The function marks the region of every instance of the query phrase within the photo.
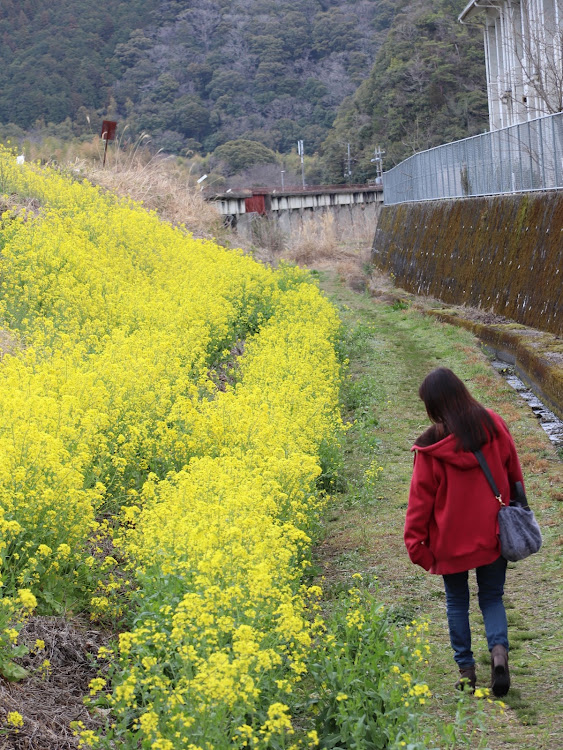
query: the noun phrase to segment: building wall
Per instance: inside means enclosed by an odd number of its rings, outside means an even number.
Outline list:
[[[401,204],[383,207],[375,232],[372,255],[375,264],[383,270],[394,274],[398,285],[414,293],[434,296],[450,304],[465,304],[503,315],[519,323],[563,336],[563,191]]]
[[[481,6],[472,2],[460,17],[464,22],[472,19],[483,23],[490,125],[491,130],[499,129],[563,109],[563,0],[496,0]]]

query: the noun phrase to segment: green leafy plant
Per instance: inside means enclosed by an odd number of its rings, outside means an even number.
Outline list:
[[[408,750],[428,750],[433,747],[458,747],[462,744],[473,747],[481,747],[477,734],[483,718],[483,707],[470,694],[461,694],[454,722],[436,724],[428,709],[433,696],[422,674],[430,652],[427,640],[428,623],[413,619],[403,626],[396,623],[396,614],[384,607],[362,583],[362,575],[354,574],[352,586],[341,593],[330,616],[325,621],[327,632],[311,655],[309,671],[315,685],[308,704],[315,716],[315,724],[320,748],[362,748],[366,750],[379,750],[385,748],[404,748]],[[487,692],[482,690],[478,697],[487,698]]]
[[[393,746],[402,740],[410,740],[417,732],[417,712],[413,711],[429,696],[429,687],[412,676],[412,671],[419,658],[411,649],[404,631],[393,627],[385,610],[368,591],[353,586],[338,600],[328,624],[328,633],[312,656],[310,670],[317,688],[310,699],[316,713],[316,726],[322,748],[362,747],[371,750]],[[413,701],[408,698],[411,690],[421,697]]]

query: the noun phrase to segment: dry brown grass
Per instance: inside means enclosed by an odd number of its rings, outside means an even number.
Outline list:
[[[336,234],[334,218],[329,213],[304,219],[301,225],[289,240],[289,245],[285,254],[286,258],[299,264],[309,266],[319,261],[328,260],[335,260],[342,257],[344,249],[339,246]]]
[[[293,232],[288,242],[288,248],[285,255],[288,259],[301,264],[310,266],[320,262],[347,262],[360,259],[364,264],[369,256],[369,250],[374,230],[373,222],[369,228],[365,222],[361,221],[353,223],[347,221],[337,220],[332,213],[328,212],[305,218],[298,229]]]
[[[363,291],[367,285],[366,269],[370,259],[370,248],[374,230],[373,221],[368,231],[367,222],[357,221],[353,224],[349,222],[337,221],[332,213],[323,213],[304,219],[299,228],[293,231],[283,255],[284,258],[299,265],[319,270],[334,269],[339,278],[357,291]]]
[[[104,143],[97,135],[85,142],[73,141],[66,142],[58,138],[48,137],[37,143],[27,143],[25,149],[26,159],[59,169],[75,178],[85,178],[97,185],[120,196],[129,197],[149,210],[155,210],[161,218],[175,225],[183,225],[197,237],[210,237],[219,235],[224,232],[221,217],[213,205],[205,201],[203,195],[189,166],[177,158],[152,151],[146,144],[146,137],[142,136],[134,143],[125,143],[123,133],[120,140],[108,144],[105,167],[103,163]],[[36,213],[39,207],[36,201],[31,201],[28,207],[19,196],[14,199],[16,206],[7,205],[3,208],[27,209]]]
[[[18,339],[17,335],[13,332],[5,329],[0,329],[0,362],[5,354],[12,354],[17,348],[21,347],[21,343]]]
[[[523,467],[528,473],[541,475],[545,473],[549,467],[549,461],[541,457],[538,457],[537,453],[529,452],[525,450],[529,447],[524,443],[524,449],[526,452],[521,453],[520,460]]]
[[[123,148],[117,146],[109,148],[105,168],[99,160],[84,159],[75,167],[93,183],[121,196],[127,196],[143,204],[146,209],[156,211],[161,218],[175,225],[185,225],[188,230],[198,237],[210,237],[216,235],[222,228],[221,218],[214,206],[205,200],[202,193],[187,169],[177,164],[173,158],[151,153],[141,147]]]
[[[148,210],[155,210],[161,218],[176,226],[181,224],[196,237],[207,238],[215,237],[224,238],[227,234],[220,215],[213,204],[206,201],[189,169],[174,158],[153,153],[139,144],[122,148],[119,144],[109,146],[105,168],[103,164],[103,148],[100,139],[95,138],[90,142],[63,146],[57,141],[57,147],[50,148],[48,143],[43,145],[43,150],[34,149],[31,154],[34,159],[69,175],[73,178],[85,178],[90,182],[121,197],[128,197],[141,204]],[[8,211],[16,215],[37,215],[42,207],[38,199],[14,195],[2,196],[0,212]]]
[[[2,196],[2,200],[0,202],[0,215],[6,211],[8,211],[12,215],[20,216],[25,215],[31,215],[36,216],[39,212],[41,205],[38,199],[14,194]]]

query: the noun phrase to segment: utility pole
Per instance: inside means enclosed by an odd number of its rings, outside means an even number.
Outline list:
[[[347,164],[346,177],[349,184],[351,181],[351,153],[350,144],[348,141],[347,146]]]
[[[284,177],[285,171],[283,168],[281,171],[281,187],[282,193],[284,190]]]
[[[385,153],[381,148],[382,147],[377,146],[374,150],[374,158],[370,159],[372,163],[375,163],[376,167],[376,184],[382,184],[382,175],[383,171],[382,166],[382,158]]]
[[[305,183],[304,160],[304,144],[303,140],[299,140],[297,146],[298,144],[298,153],[300,157],[301,162],[302,180],[302,184],[304,190],[305,188]]]

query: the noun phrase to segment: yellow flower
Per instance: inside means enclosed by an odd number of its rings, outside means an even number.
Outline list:
[[[20,713],[16,711],[12,711],[7,714],[6,720],[8,725],[14,727],[18,728],[22,727],[24,723],[23,718]]]
[[[8,628],[4,630],[4,632],[10,643],[16,643],[19,634],[17,630],[13,628]]]
[[[149,736],[157,731],[158,727],[158,715],[153,711],[148,711],[141,715],[139,722],[142,730]]]
[[[268,710],[268,719],[261,728],[261,732],[267,736],[269,736],[273,733],[284,733],[291,734],[294,732],[289,714],[289,708],[285,705],[281,703],[272,703]]]
[[[88,748],[94,748],[98,746],[99,740],[97,736],[93,730],[84,730],[80,732],[78,746],[80,750]]]
[[[348,695],[344,693],[340,692],[339,692],[336,697],[336,699],[339,703],[340,702],[348,700]]]
[[[37,605],[37,601],[36,598],[29,589],[23,589],[18,590],[18,596],[21,603],[23,607],[29,610],[35,609]]]
[[[40,673],[44,676],[48,675],[51,671],[51,664],[49,659],[44,659],[42,663],[39,668]]]
[[[174,750],[174,744],[172,741],[165,739],[161,738],[153,742],[151,746],[152,750]],[[190,745],[188,749],[191,748],[194,750],[201,750],[194,745]]]
[[[98,677],[91,680],[89,684],[90,691],[90,695],[93,696],[98,692],[103,689],[106,684],[106,680],[102,678]]]
[[[250,739],[251,738],[253,734],[253,730],[251,726],[245,724],[238,727],[237,726],[237,731],[242,737],[246,739]]]
[[[314,617],[317,589],[299,585],[306,570],[313,531],[328,499],[317,492],[322,446],[337,446],[343,430],[338,408],[341,368],[335,349],[340,326],[336,310],[298,267],[268,268],[239,251],[221,248],[213,241],[194,239],[185,228],[174,228],[138,206],[36,166],[20,165],[0,146],[4,190],[37,198],[42,214],[4,222],[2,244],[2,314],[25,343],[0,367],[0,505],[8,521],[0,520],[1,537],[15,546],[3,581],[33,581],[16,597],[18,622],[35,607],[35,596],[57,568],[38,563],[48,550],[73,587],[101,568],[99,587],[90,589],[92,617],[114,617],[125,607],[152,612],[120,636],[116,653],[100,650],[100,657],[115,660],[118,677],[109,699],[116,728],[131,720],[140,744],[161,750],[188,749],[188,736],[198,736],[212,706],[221,715],[255,716],[264,710],[262,686],[277,681],[286,695],[306,673],[307,655],[322,629]],[[274,702],[255,742],[267,746],[272,736],[293,733],[288,707]],[[105,567],[126,565],[130,600],[120,593],[121,575],[112,580],[94,555],[109,555]],[[236,363],[236,382],[219,390],[221,367]],[[350,609],[350,627],[365,627],[359,605]],[[96,734],[81,726],[81,747],[96,744]],[[99,521],[109,507],[117,509],[110,524]],[[154,727],[167,725],[165,738]]]
[[[316,730],[312,730],[307,733],[307,737],[309,741],[308,747],[313,748],[318,746],[319,744],[319,739],[318,734]]]
[[[490,692],[488,688],[477,688],[474,693],[475,697],[478,698],[486,698],[488,697]]]
[[[424,683],[414,684],[412,691],[414,695],[419,696],[425,696],[430,697],[431,693],[427,684]]]

